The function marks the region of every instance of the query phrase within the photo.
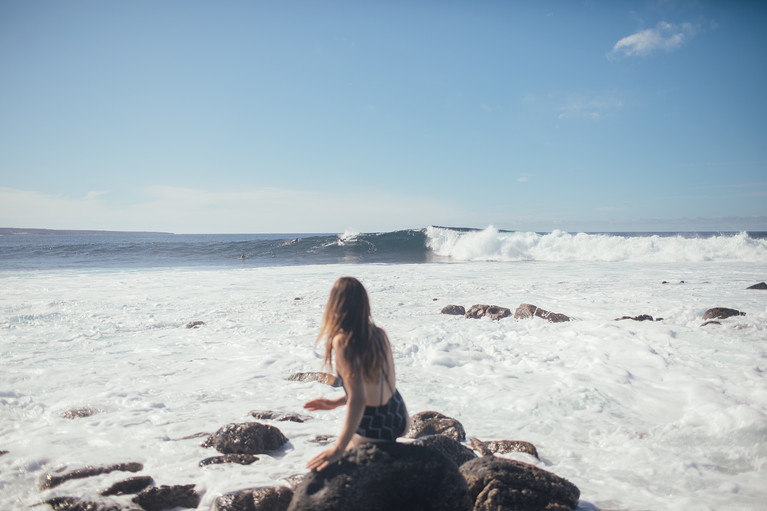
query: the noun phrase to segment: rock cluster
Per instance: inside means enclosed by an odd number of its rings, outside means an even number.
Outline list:
[[[462,315],[467,318],[474,319],[479,319],[484,317],[488,317],[493,320],[499,320],[511,316],[511,309],[495,305],[475,304],[466,311],[464,307],[460,305],[448,305],[442,308],[441,313],[449,315]],[[563,314],[550,312],[533,305],[527,304],[521,304],[516,310],[514,314],[514,319],[526,319],[534,317],[538,317],[553,322],[561,322],[570,321],[569,317]]]
[[[472,437],[470,447],[465,444],[465,430],[459,421],[435,411],[424,411],[413,415],[410,427],[406,435],[412,442],[366,444],[345,452],[341,458],[321,471],[286,478],[288,485],[244,489],[218,496],[211,507],[216,511],[392,510],[478,511],[487,509],[572,510],[577,506],[579,492],[575,486],[562,478],[527,463],[494,457],[496,453],[520,452],[538,458],[537,448],[528,442],[507,440],[481,441]],[[197,507],[201,499],[193,485],[157,486],[151,476],[139,475],[117,482],[94,498],[56,497],[44,501],[56,511],[139,511]],[[277,427],[257,422],[227,424],[206,438],[202,446],[216,448],[222,455],[201,460],[200,466],[218,463],[250,464],[259,460],[256,454],[282,450],[289,441]],[[106,466],[85,468],[45,475],[40,482],[41,489],[53,488],[67,481],[117,471],[141,472],[144,466],[137,463],[122,463]],[[293,413],[264,411],[251,414],[265,420],[293,420]],[[332,376],[317,372],[316,381],[333,382]],[[321,435],[310,441],[327,442],[333,437]],[[192,440],[203,434],[194,434],[183,438]]]

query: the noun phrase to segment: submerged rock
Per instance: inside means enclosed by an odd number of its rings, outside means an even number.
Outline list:
[[[256,422],[249,423],[232,423],[221,428],[207,439],[201,446],[206,447],[213,447],[220,452],[226,454],[259,454],[276,450],[283,446],[288,440],[278,428]]]
[[[526,319],[535,317],[539,317],[553,323],[566,322],[570,321],[570,318],[564,314],[551,312],[541,309],[534,305],[528,304],[521,304],[516,310],[514,314],[514,319]]]
[[[440,314],[455,315],[459,315],[463,316],[466,312],[464,307],[460,305],[448,305],[443,307]]]
[[[491,456],[486,456],[467,462],[459,468],[465,479],[474,502],[474,511],[507,510],[544,511],[572,511],[578,506],[580,491],[575,485],[565,479],[527,463]]]
[[[767,290],[767,283],[763,282],[761,282],[748,287],[747,289],[762,290]]]
[[[149,476],[137,476],[121,481],[115,483],[107,489],[102,491],[100,495],[105,496],[135,494],[140,492],[154,483],[153,478]]]
[[[465,318],[478,319],[484,317],[489,317],[494,320],[499,320],[511,315],[510,309],[494,305],[475,304],[465,314]]]
[[[144,509],[148,511],[160,511],[166,509],[172,509],[177,507],[188,508],[195,508],[199,505],[200,497],[194,488],[194,484],[180,485],[153,487],[146,489],[131,500],[138,504]]]
[[[188,323],[187,322],[186,328],[190,329],[194,328],[198,328],[207,324],[203,321],[192,321]]]
[[[459,442],[465,440],[465,431],[461,423],[455,419],[446,416],[436,411],[423,411],[412,416],[410,420],[410,427],[405,436],[405,437],[414,439],[430,435],[443,435],[451,438]]]
[[[285,413],[270,411],[251,411],[250,415],[255,418],[261,420],[287,421],[301,423],[302,423],[313,418],[310,416],[301,415],[294,413]]]
[[[644,315],[634,316],[635,317],[627,316],[623,316],[619,318],[616,318],[615,321],[625,320],[644,321],[660,321],[664,318],[658,318],[654,319],[652,315],[642,314]]]
[[[214,464],[220,464],[231,463],[243,465],[249,465],[260,459],[258,457],[251,454],[224,454],[226,455],[206,458],[199,462],[199,466],[201,467]]]
[[[39,485],[41,490],[53,488],[69,480],[85,478],[112,472],[117,471],[139,472],[143,469],[143,465],[139,463],[132,463],[123,463],[106,466],[89,466],[60,475],[56,475],[49,473],[44,474],[40,481]]]
[[[96,414],[100,412],[100,410],[88,407],[81,407],[83,408],[72,409],[64,411],[61,415],[63,418],[70,419],[83,418],[91,416]]]
[[[484,456],[496,454],[506,454],[512,452],[519,452],[526,453],[538,459],[539,459],[536,447],[531,443],[524,441],[503,440],[487,441],[484,442],[473,436],[470,440],[471,447]]]
[[[293,490],[287,487],[259,487],[225,494],[216,498],[212,507],[212,511],[285,511],[288,507],[293,496]]]
[[[725,319],[734,316],[745,316],[747,313],[730,308],[716,307],[708,310],[704,313],[703,318],[704,320],[715,319]]]
[[[295,373],[288,377],[288,381],[293,381],[308,382],[315,381],[329,385],[333,387],[341,387],[341,380],[334,375],[322,372],[298,372],[300,373]]]
[[[456,465],[435,450],[417,445],[392,442],[388,443],[369,443],[344,452],[341,458],[321,471],[311,471],[296,489],[288,511],[350,511],[354,510],[377,511],[471,511],[472,502],[466,483]]]

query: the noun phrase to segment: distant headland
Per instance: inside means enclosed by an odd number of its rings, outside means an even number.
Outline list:
[[[77,235],[100,234],[174,234],[172,233],[164,232],[142,231],[117,231],[95,230],[63,230],[51,229],[29,228],[14,228],[0,227],[0,235],[23,235],[27,234],[48,235]]]

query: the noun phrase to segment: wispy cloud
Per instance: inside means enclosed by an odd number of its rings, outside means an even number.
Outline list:
[[[607,55],[610,60],[623,57],[646,56],[656,51],[663,51],[670,52],[678,49],[695,36],[700,29],[697,25],[690,23],[674,24],[662,21],[654,28],[643,30],[620,39],[614,46],[611,52]]]
[[[600,94],[573,94],[569,95],[564,99],[564,103],[557,108],[559,112],[558,117],[561,119],[573,118],[600,119],[614,113],[625,105],[624,100],[616,95],[608,93]]]
[[[166,231],[181,233],[306,232],[340,232],[348,228],[369,232],[397,228],[419,227],[431,224],[458,224],[470,214],[455,204],[427,197],[405,196],[391,192],[370,190],[343,190],[326,193],[293,189],[259,188],[236,190],[205,190],[188,188],[155,186],[144,190],[145,196],[143,200],[128,204],[111,202],[109,193],[89,192],[78,198],[0,187],[0,218],[5,227],[15,227],[67,229],[139,230]]]

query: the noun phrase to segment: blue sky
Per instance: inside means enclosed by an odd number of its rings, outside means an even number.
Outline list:
[[[153,230],[190,233],[383,231],[441,225],[547,231],[767,230],[767,3],[690,1],[376,1],[78,1],[0,0],[0,226],[72,229]]]

